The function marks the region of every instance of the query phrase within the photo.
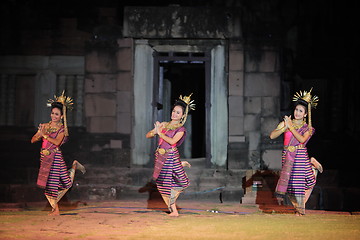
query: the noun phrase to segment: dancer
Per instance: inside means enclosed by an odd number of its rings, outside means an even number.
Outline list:
[[[184,126],[189,110],[195,110],[195,105],[190,98],[192,94],[191,95],[183,97],[182,96],[177,100],[173,106],[170,122],[163,122],[161,123],[157,121],[154,125],[154,129],[150,130],[146,135],[147,138],[151,138],[158,134],[159,138],[158,146],[155,153],[155,163],[153,175],[153,179],[156,181],[157,187],[164,201],[167,205],[170,212],[169,216],[173,216],[177,217],[179,214],[176,205],[176,201],[180,193],[189,186],[189,180],[184,170],[183,166],[192,167],[187,161],[181,161],[177,147],[183,143],[186,135],[186,130]]]
[[[37,142],[42,139],[42,145],[40,153],[40,167],[37,182],[38,187],[45,189],[45,195],[52,208],[50,215],[60,215],[58,203],[72,185],[76,169],[80,170],[84,175],[86,169],[76,160],[73,161],[72,167],[68,170],[66,169],[66,165],[61,152],[60,146],[65,143],[69,135],[68,133],[66,117],[66,110],[72,108],[73,103],[71,98],[64,96],[64,90],[61,96],[57,97],[55,95],[55,100],[49,100],[47,105],[51,106],[51,121],[47,123],[39,124],[38,130],[32,138],[31,143]]]
[[[306,145],[316,130],[311,125],[311,108],[315,108],[317,105],[319,100],[317,96],[311,96],[312,89],[308,92],[306,91],[295,94],[293,98],[295,102],[294,117],[292,121],[291,116],[285,116],[283,121],[279,123],[276,129],[271,132],[270,137],[272,139],[279,137],[284,132],[284,149],[282,153],[282,168],[277,186],[276,187],[276,194],[281,197],[287,194],[296,211],[296,215],[305,215],[305,205],[316,183],[317,170],[318,171],[322,172],[322,165],[314,158],[309,159]],[[306,122],[306,117],[308,117],[308,125]]]

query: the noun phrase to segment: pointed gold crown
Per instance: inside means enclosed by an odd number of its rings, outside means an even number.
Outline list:
[[[47,106],[50,107],[52,103],[57,102],[59,102],[63,104],[67,109],[72,110],[73,108],[73,99],[64,95],[65,91],[64,89],[62,93],[58,98],[55,94],[54,96],[54,99],[49,99],[47,103]]]
[[[189,110],[195,110],[195,106],[194,102],[193,104],[194,100],[191,100],[191,97],[193,93],[192,92],[189,96],[184,96],[183,98],[181,94],[179,98],[179,99],[183,101],[186,105],[185,113],[184,114],[181,120],[180,121],[181,126],[184,125],[187,119],[188,114]]]
[[[294,94],[293,99],[295,102],[301,99],[305,101],[309,104],[310,104],[312,108],[316,108],[316,107],[318,104],[319,100],[318,96],[314,95],[315,96],[311,96],[311,92],[313,88],[311,88],[310,91],[300,91]]]
[[[189,108],[189,109],[194,110],[195,110],[195,106],[194,102],[193,104],[194,100],[191,100],[191,97],[193,93],[192,93],[188,96],[184,96],[183,98],[181,94],[179,98],[179,99],[186,103]]]

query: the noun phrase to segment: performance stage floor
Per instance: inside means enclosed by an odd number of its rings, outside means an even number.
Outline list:
[[[248,240],[257,239],[324,239],[328,240],[335,239],[360,239],[360,216],[358,212],[338,212],[314,210],[307,210],[307,214],[301,217],[295,216],[293,209],[289,206],[271,206],[247,205],[236,203],[222,203],[207,201],[178,200],[177,205],[180,213],[180,217],[168,217],[167,209],[160,198],[156,201],[149,201],[145,199],[124,200],[100,202],[61,202],[60,206],[61,216],[47,216],[50,208],[46,202],[9,204],[0,204],[0,239],[33,239],[42,240],[47,239],[51,240],[64,239],[146,239],[244,239]]]

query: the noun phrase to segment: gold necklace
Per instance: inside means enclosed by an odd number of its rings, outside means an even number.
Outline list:
[[[62,123],[60,122],[56,123],[56,126],[55,127],[51,127],[51,122],[52,122],[51,120],[48,124],[48,128],[46,129],[46,133],[50,134],[51,133],[58,131],[58,130],[62,125]]]
[[[293,126],[295,129],[298,129],[302,127],[305,123],[306,122],[302,120],[302,122],[298,124],[296,124],[294,120],[292,120]]]
[[[172,124],[170,123],[172,122],[168,122],[165,127],[166,129],[170,130],[174,130],[180,127],[182,125],[180,123]]]

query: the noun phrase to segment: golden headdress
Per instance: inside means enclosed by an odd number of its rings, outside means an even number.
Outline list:
[[[181,94],[179,98],[179,99],[185,103],[186,105],[185,111],[184,114],[181,119],[180,122],[181,125],[184,125],[186,121],[188,114],[189,110],[195,110],[195,106],[194,102],[193,104],[194,100],[191,100],[191,97],[193,93],[192,92],[189,96],[184,96],[183,98]]]
[[[64,95],[65,91],[64,89],[62,93],[58,98],[55,94],[54,96],[54,99],[49,99],[46,106],[51,107],[52,103],[57,102],[61,103],[63,106],[63,116],[64,116],[63,120],[64,122],[65,136],[69,136],[67,125],[66,112],[67,109],[72,110],[73,108],[73,99],[70,97]]]
[[[318,104],[319,100],[318,96],[314,95],[315,96],[311,96],[311,92],[313,88],[311,88],[310,91],[301,91],[294,94],[293,99],[294,102],[301,100],[305,101],[307,103],[308,109],[308,124],[310,133],[312,132],[311,113],[311,108],[316,108],[316,107]]]

